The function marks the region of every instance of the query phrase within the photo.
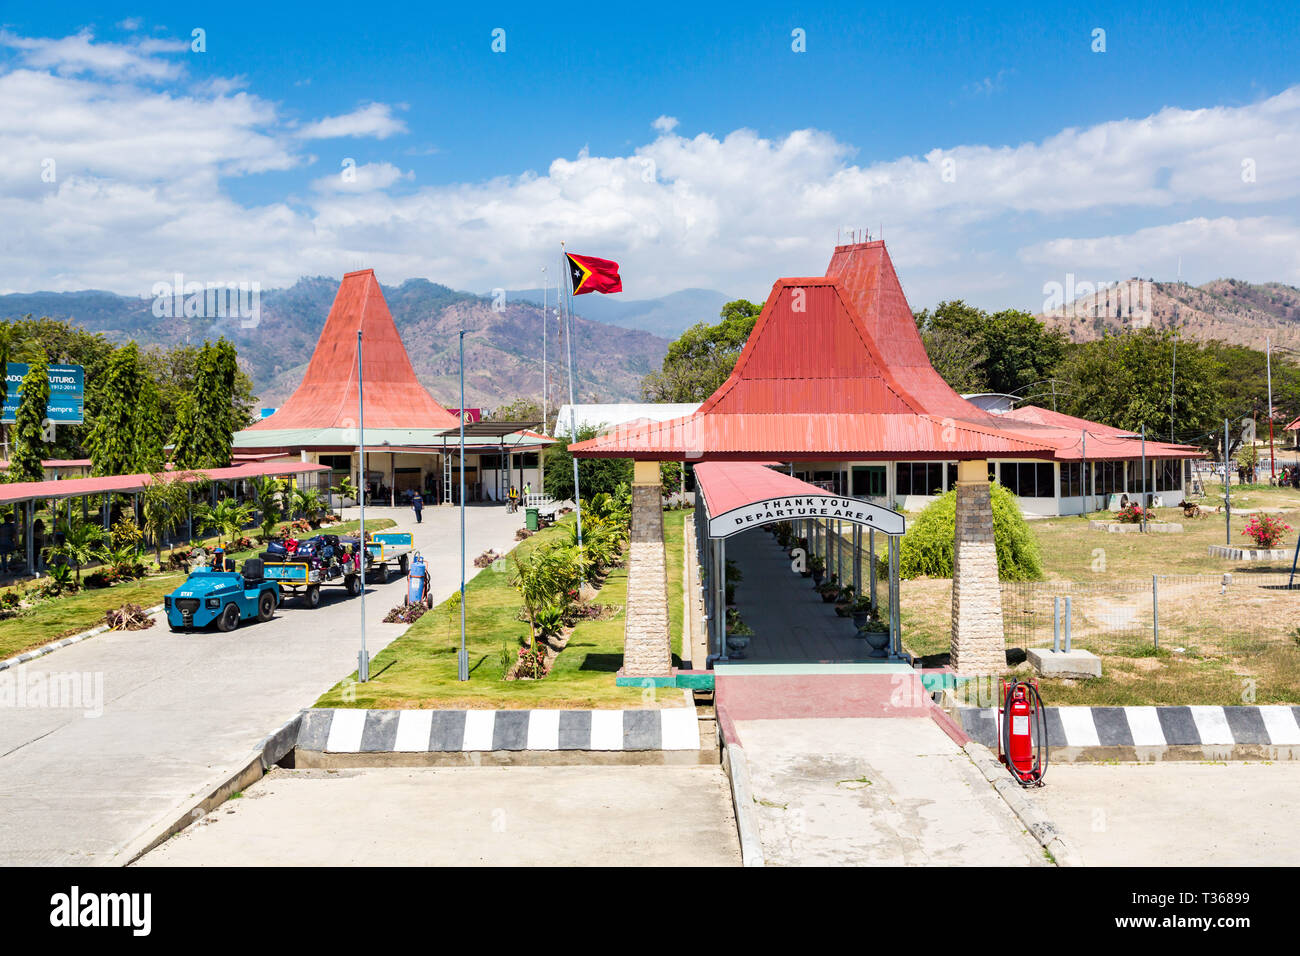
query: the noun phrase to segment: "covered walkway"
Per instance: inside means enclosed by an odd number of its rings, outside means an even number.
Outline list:
[[[756,663],[843,663],[872,661],[867,643],[857,636],[851,619],[837,616],[833,604],[826,604],[807,581],[791,570],[791,560],[770,535],[760,530],[751,530],[735,536],[728,543],[728,555],[741,573],[741,581],[735,585],[735,607],[754,632],[741,660]]]

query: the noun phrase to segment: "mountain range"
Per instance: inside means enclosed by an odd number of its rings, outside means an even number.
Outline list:
[[[0,296],[0,320],[29,315],[69,320],[119,343],[134,340],[142,346],[170,346],[224,335],[234,342],[262,406],[274,407],[286,400],[301,379],[340,283],[333,277],[304,277],[288,288],[261,291],[257,326],[244,329],[238,319],[156,317],[153,298],[124,296],[102,291],[16,293]],[[458,330],[465,328],[465,404],[488,409],[521,398],[543,398],[543,343],[540,289],[506,293],[503,298],[465,293],[424,279],[410,279],[397,286],[381,287],[419,378],[439,402],[451,408],[459,404]],[[715,321],[727,296],[706,290],[685,290],[656,299],[617,302],[615,297],[589,295],[575,301],[575,394],[579,401],[639,401],[641,377],[661,364],[671,337],[697,321]],[[551,408],[569,400],[558,323],[552,317],[545,346]]]
[[[1046,311],[1038,317],[1049,326],[1063,330],[1072,341],[1089,341],[1126,328],[1178,329],[1181,337],[1202,341],[1217,340],[1264,350],[1267,338],[1273,347],[1300,351],[1300,289],[1280,283],[1255,284],[1231,278],[1216,279],[1198,286],[1131,278],[1106,289],[1075,296],[1071,302]]]

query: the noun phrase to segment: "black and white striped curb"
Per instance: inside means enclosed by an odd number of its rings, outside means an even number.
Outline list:
[[[1046,707],[1047,743],[1052,747],[1134,747],[1254,745],[1277,746],[1300,746],[1300,706],[1280,705],[1255,706],[1200,706]],[[997,748],[997,708],[961,708],[961,723],[968,736],[993,749]]]
[[[107,625],[100,625],[91,629],[36,648],[10,658],[0,661],[0,671],[15,667],[51,653],[56,650],[82,641],[110,630]],[[146,613],[152,616],[163,610],[162,604],[145,609]]]
[[[296,745],[302,751],[340,753],[507,751],[623,751],[700,750],[701,739],[694,707],[636,710],[410,710],[310,709],[303,714]]]

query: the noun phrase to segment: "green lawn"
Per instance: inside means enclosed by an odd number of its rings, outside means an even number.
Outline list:
[[[89,629],[101,623],[106,612],[127,603],[148,607],[160,604],[164,595],[173,590],[184,578],[183,574],[163,572],[135,581],[119,583],[109,588],[90,589],[45,600],[14,617],[0,620],[0,660]],[[327,531],[335,533],[356,532],[359,522],[351,521],[331,526]],[[371,519],[366,522],[369,530],[378,531],[395,525],[391,519]],[[236,560],[253,555],[255,551],[234,553]],[[145,555],[145,561],[152,562],[152,552]],[[209,538],[206,543],[215,544],[216,538]]]
[[[539,681],[503,681],[502,650],[512,660],[528,627],[515,618],[520,604],[508,573],[486,569],[469,582],[466,593],[466,641],[471,675],[467,682],[458,682],[459,615],[448,601],[430,611],[372,660],[370,682],[357,685],[355,672],[320,698],[317,707],[518,709],[525,708],[613,708],[680,705],[684,702],[680,691],[643,692],[640,688],[615,686],[615,673],[621,665],[625,616],[627,568],[612,569],[594,600],[619,607],[618,613],[606,620],[580,622],[547,677]],[[665,512],[666,553],[672,645],[676,662],[681,645],[682,512]],[[572,514],[516,546],[522,555],[548,540],[567,534]]]

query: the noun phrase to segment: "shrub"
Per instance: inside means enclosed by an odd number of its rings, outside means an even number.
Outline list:
[[[899,573],[901,578],[908,579],[921,576],[952,577],[956,492],[952,490],[941,496],[921,511],[903,537],[899,552]],[[1037,543],[1021,512],[1015,497],[997,482],[990,485],[994,536],[997,555],[999,579],[1004,580],[1040,580],[1043,576],[1041,558]]]
[[[521,528],[516,531],[515,540],[520,541],[525,540],[534,533],[525,528]]]
[[[525,647],[519,648],[516,667],[516,676],[525,679],[539,679],[545,676],[545,667],[546,657],[545,650],[540,647]]]
[[[1288,531],[1292,530],[1290,526],[1285,524],[1280,518],[1269,515],[1253,514],[1248,524],[1241,534],[1249,536],[1258,548],[1269,549],[1273,548],[1282,541]]]
[[[502,556],[490,548],[474,559],[474,566],[481,569],[489,567]]]

